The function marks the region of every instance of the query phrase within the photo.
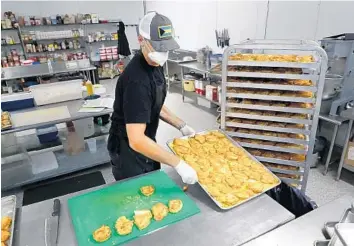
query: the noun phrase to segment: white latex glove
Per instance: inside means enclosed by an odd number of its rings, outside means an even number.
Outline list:
[[[182,160],[180,160],[179,164],[174,168],[181,177],[183,182],[187,184],[193,184],[197,182],[198,181],[198,177],[196,171],[190,166],[185,162]]]
[[[193,128],[187,125],[186,125],[180,129],[180,131],[183,135],[184,136],[194,136],[196,132],[195,131]]]

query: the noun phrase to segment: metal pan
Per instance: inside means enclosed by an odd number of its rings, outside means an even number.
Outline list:
[[[8,125],[4,127],[1,128],[1,130],[7,130],[12,128],[13,126],[11,116],[9,112],[2,112],[2,114],[7,114],[10,122],[10,125]]]
[[[245,151],[245,152],[252,160],[256,162],[261,166],[265,168],[278,182],[268,189],[263,191],[264,192],[255,195],[241,202],[229,207],[223,207],[221,203],[220,203],[209,194],[207,190],[202,184],[198,182],[199,185],[221,210],[229,210],[249,201],[250,200],[255,198],[261,195],[271,189],[277,186],[281,183],[281,180],[266,167],[261,163],[253,156],[249,153],[241,146],[230,137],[223,131],[219,129],[214,129],[212,130],[208,130],[196,133],[196,134],[200,134],[202,135],[210,133],[212,131],[218,131],[226,136],[228,139],[234,146],[239,148]],[[174,139],[172,139],[167,141],[167,145],[172,152],[176,155],[177,155],[174,151],[172,145]],[[178,139],[187,139],[190,137],[186,136]]]
[[[10,246],[12,246],[14,232],[14,228],[16,213],[16,196],[14,195],[10,196],[4,197],[1,199],[1,217],[8,216],[12,218],[12,222],[10,230],[11,235],[9,240],[7,241],[7,245]]]
[[[328,240],[317,240],[314,242],[314,246],[328,246],[330,241]]]
[[[324,225],[323,231],[326,238],[331,238],[331,244],[328,245],[335,245],[339,243],[338,240],[337,236],[335,233],[335,225],[337,225],[339,223],[354,223],[354,210],[353,208],[350,208],[346,209],[340,220],[341,221],[331,222],[326,222]]]
[[[354,245],[354,239],[352,235],[352,234],[354,230],[354,223],[340,223],[335,225],[335,232],[343,245],[348,246]]]

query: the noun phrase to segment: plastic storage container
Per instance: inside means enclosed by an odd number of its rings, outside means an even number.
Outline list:
[[[68,122],[66,123],[67,127],[64,129],[60,130],[59,135],[61,141],[63,145],[64,151],[69,155],[75,155],[80,153],[85,150],[84,131],[83,131],[79,129],[75,128],[73,122]]]
[[[1,98],[1,109],[4,111],[13,111],[28,108],[34,107],[34,98],[32,94],[27,92],[25,93],[19,93],[8,95],[2,95]]]
[[[78,99],[82,98],[82,80],[74,80],[70,81],[60,82],[54,83],[37,85],[29,87],[34,99],[36,105],[43,105],[60,102]]]
[[[58,140],[58,130],[56,126],[54,125],[51,126],[47,127],[49,126],[41,127],[36,129],[36,133],[41,144],[52,142],[54,142]]]
[[[185,91],[187,91],[194,92],[195,90],[195,84],[194,86],[195,78],[193,76],[187,75],[186,75],[183,80],[183,86]]]

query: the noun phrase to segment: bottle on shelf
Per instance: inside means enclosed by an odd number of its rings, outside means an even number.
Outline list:
[[[48,68],[50,73],[53,73],[53,70],[52,63],[51,59],[48,59]]]

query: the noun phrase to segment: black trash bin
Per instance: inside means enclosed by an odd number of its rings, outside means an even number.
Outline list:
[[[317,208],[317,204],[308,197],[301,191],[283,182],[280,185],[268,191],[267,194],[284,207],[296,216],[297,218]]]

